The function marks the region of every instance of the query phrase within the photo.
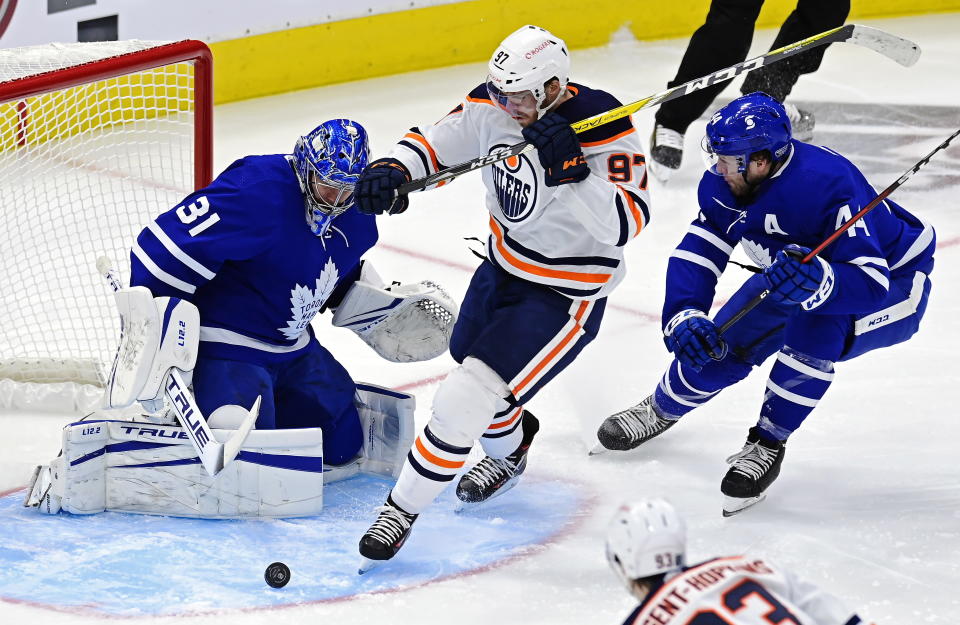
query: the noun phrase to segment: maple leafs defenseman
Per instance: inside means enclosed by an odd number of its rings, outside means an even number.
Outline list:
[[[727,459],[731,466],[720,487],[726,497],[725,516],[757,503],[778,475],[785,453],[785,442],[816,406],[834,380],[834,363],[907,340],[917,331],[928,301],[935,243],[934,229],[889,199],[851,226],[840,238],[806,264],[799,261],[878,195],[856,166],[833,150],[796,141],[782,104],[760,92],[738,98],[717,112],[708,124],[704,146],[711,164],[699,183],[699,213],[669,260],[663,318],[665,342],[675,357],[653,394],[636,405],[605,420],[597,433],[602,448],[629,450],[670,428],[684,415],[747,376],[751,369],[776,353],[756,426],[751,428],[742,450]],[[708,317],[718,280],[737,242],[765,271],[746,281],[710,321]],[[770,296],[719,337],[717,329],[764,289]]]
[[[349,119],[332,119],[297,140],[293,154],[247,156],[233,163],[206,187],[191,194],[144,228],[131,249],[131,286],[117,292],[125,332],[107,391],[107,407],[125,407],[138,400],[149,410],[161,406],[161,381],[173,367],[191,379],[196,406],[214,430],[237,428],[259,395],[261,402],[255,430],[246,440],[257,452],[245,452],[213,477],[199,470],[183,430],[171,422],[137,423],[88,420],[65,429],[63,459],[41,468],[29,500],[48,511],[95,512],[106,509],[191,516],[290,516],[316,513],[322,504],[322,482],[362,470],[395,476],[412,437],[413,396],[355,382],[341,363],[316,340],[310,324],[319,311],[335,309],[334,324],[352,329],[382,356],[396,362],[430,359],[446,350],[458,307],[433,283],[386,286],[362,257],[378,240],[375,218],[354,209],[353,189],[369,155],[366,129]]]

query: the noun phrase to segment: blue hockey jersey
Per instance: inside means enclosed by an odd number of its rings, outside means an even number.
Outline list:
[[[204,356],[266,363],[282,361],[298,354],[311,340],[310,320],[329,302],[335,302],[359,275],[360,258],[378,240],[375,219],[351,208],[337,218],[323,238],[312,234],[305,220],[305,200],[297,176],[287,155],[248,156],[235,162],[206,187],[187,196],[181,204],[161,214],[139,234],[131,253],[131,286],[143,285],[156,296],[175,296],[194,302],[201,313],[200,351]]]
[[[740,244],[752,261],[765,268],[771,265],[778,251],[791,242],[813,249],[878,195],[856,166],[828,148],[792,141],[793,148],[784,165],[747,198],[735,198],[722,177],[705,172],[698,188],[699,213],[669,260],[663,319],[664,324],[684,307],[708,311],[714,298],[716,284],[736,244]],[[814,311],[819,314],[869,313],[877,308],[887,295],[891,278],[932,270],[935,238],[934,229],[888,198],[858,221],[819,255],[833,266],[837,282],[831,297]]]

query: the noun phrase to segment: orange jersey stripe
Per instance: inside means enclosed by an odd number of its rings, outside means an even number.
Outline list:
[[[581,142],[581,147],[593,147],[607,144],[615,141],[623,137],[636,132],[636,128],[632,127],[631,128],[611,137],[599,141],[589,142]]]
[[[467,102],[472,102],[482,104],[494,105],[491,99],[483,98],[476,98],[468,96],[466,98]]]
[[[549,269],[540,267],[523,261],[510,254],[503,243],[503,235],[498,223],[492,216],[490,222],[491,229],[495,236],[497,249],[506,260],[515,267],[532,274],[540,276],[581,282],[603,284],[610,280],[611,274],[602,274],[582,273]]]
[[[620,184],[615,185],[618,187],[627,201],[627,204],[634,218],[637,225],[637,229],[633,236],[638,236],[643,227],[643,217],[641,212],[637,207],[632,195],[629,193]]]
[[[417,142],[422,145],[429,155],[435,172],[440,170],[439,160],[433,148],[422,135],[410,132],[403,137],[408,138]],[[443,181],[437,184],[438,187],[445,185],[448,181]]]
[[[415,446],[425,459],[438,466],[450,469],[459,469],[464,465],[464,461],[457,462],[445,460],[431,453],[422,443],[420,437],[418,437],[415,442]]]
[[[574,318],[576,322],[574,326],[561,341],[513,390],[514,396],[518,396],[522,389],[534,378],[538,375],[540,371],[550,363],[555,357],[578,333],[582,327],[580,322],[585,311],[588,306],[588,301],[582,301]]]
[[[512,418],[506,421],[490,425],[487,429],[492,430],[500,429],[508,426],[514,423],[519,417],[522,412],[522,407],[517,409]]]

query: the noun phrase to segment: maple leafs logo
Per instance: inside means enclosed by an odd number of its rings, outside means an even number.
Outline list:
[[[311,290],[308,286],[297,284],[291,290],[291,307],[292,319],[287,322],[287,327],[277,328],[288,340],[295,340],[299,338],[333,291],[339,279],[339,272],[332,259],[328,259],[315,283],[315,289]]]
[[[774,263],[770,252],[768,248],[763,247],[759,244],[746,238],[742,238],[740,243],[747,255],[757,264],[763,268],[768,268]]]

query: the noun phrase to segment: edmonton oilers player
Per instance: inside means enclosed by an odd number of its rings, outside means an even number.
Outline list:
[[[359,209],[371,213],[398,213],[406,209],[409,199],[395,192],[404,183],[526,139],[537,148],[536,156],[523,154],[482,169],[491,231],[486,256],[471,280],[451,342],[451,354],[460,364],[440,385],[433,402],[431,419],[413,445],[396,485],[371,528],[361,539],[360,553],[370,560],[390,560],[401,547],[415,519],[457,475],[477,439],[487,455],[460,479],[456,491],[462,502],[479,503],[511,488],[526,467],[528,450],[540,424],[523,406],[578,355],[596,335],[608,296],[624,276],[623,246],[640,232],[649,219],[645,163],[633,124],[627,117],[576,136],[568,124],[619,106],[611,94],[568,82],[570,56],[563,41],[539,27],[524,26],[506,38],[490,58],[487,81],[473,89],[462,103],[435,124],[411,129],[386,157],[373,162],[361,175],[357,188]]]
[[[606,541],[606,555],[610,567],[628,590],[640,602],[623,624],[693,625],[708,624],[768,625],[774,623],[801,625],[856,625],[864,622],[836,597],[763,557],[741,555],[713,558],[696,564],[687,564],[685,522],[670,503],[662,499],[650,499],[622,504],[610,521]]]
[[[698,189],[700,212],[669,260],[662,320],[666,346],[676,356],[653,394],[636,405],[605,420],[597,432],[602,449],[629,450],[671,428],[679,418],[746,376],[751,370],[776,353],[756,426],[751,428],[742,450],[728,459],[731,466],[720,485],[726,500],[723,513],[728,516],[760,501],[781,470],[786,441],[819,402],[834,379],[834,363],[907,340],[917,331],[928,301],[935,243],[934,229],[888,199],[857,222],[808,264],[799,260],[876,197],[876,193],[856,166],[832,150],[795,141],[783,105],[760,91],[738,98],[718,111],[708,123],[703,146],[710,163]],[[764,271],[748,280],[711,320],[707,317],[718,280],[737,242]],[[765,288],[771,291],[766,299],[720,337],[716,329]]]

